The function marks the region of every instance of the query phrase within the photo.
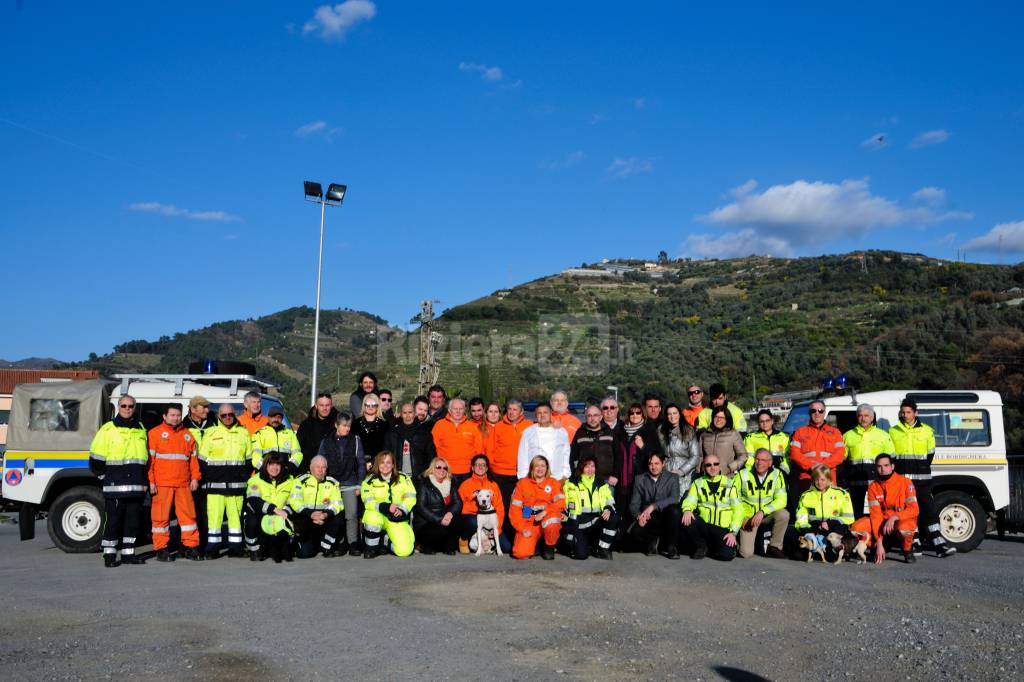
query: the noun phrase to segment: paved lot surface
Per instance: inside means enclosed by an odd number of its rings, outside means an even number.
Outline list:
[[[99,555],[66,555],[52,547],[40,522],[35,541],[20,543],[15,525],[0,525],[0,579],[4,588],[0,678],[23,680],[98,679],[131,676],[224,680],[339,678],[361,679],[650,680],[758,680],[1021,679],[1024,657],[1024,541],[987,539],[977,551],[944,561],[926,556],[912,567],[893,560],[882,566],[827,565],[760,559],[727,563],[619,555],[611,562],[574,562],[560,556],[553,562],[442,556],[316,559],[278,565],[233,559],[103,569]]]

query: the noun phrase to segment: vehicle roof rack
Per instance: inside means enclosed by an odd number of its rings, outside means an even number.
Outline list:
[[[113,378],[121,380],[121,393],[127,392],[131,381],[152,381],[173,382],[175,386],[175,396],[183,395],[183,385],[185,381],[211,385],[227,385],[232,396],[237,395],[240,386],[249,389],[257,387],[263,389],[278,388],[277,385],[264,381],[254,376],[245,374],[115,374]]]

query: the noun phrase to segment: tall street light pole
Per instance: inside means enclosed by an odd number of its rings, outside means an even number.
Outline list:
[[[321,210],[316,288],[316,296],[313,351],[311,386],[311,404],[315,403],[317,392],[318,351],[322,268],[325,214],[326,205],[341,206],[348,186],[332,183],[328,187],[328,192],[324,194],[320,183],[305,181],[304,186],[305,200],[320,204]]]

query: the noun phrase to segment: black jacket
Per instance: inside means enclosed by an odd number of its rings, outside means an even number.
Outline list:
[[[411,470],[413,478],[417,479],[422,474],[436,454],[436,450],[429,424],[415,421],[410,425],[406,425],[401,421],[387,432],[384,441],[384,449],[390,450],[395,455],[395,465],[398,470],[404,472],[405,466],[404,451],[407,442],[411,459]]]
[[[352,433],[360,437],[364,448],[370,461],[381,451],[386,449],[385,440],[387,433],[390,428],[390,424],[384,418],[378,418],[371,422],[362,417],[360,417],[353,422]]]
[[[591,455],[595,457],[597,466],[596,473],[597,478],[606,479],[610,476],[618,476],[614,468],[617,457],[617,439],[612,431],[603,421],[597,430],[592,431],[585,421],[574,435],[570,448],[570,468],[573,476],[576,475],[578,463],[583,455]]]
[[[314,406],[307,417],[298,428],[296,436],[303,454],[303,462],[308,470],[308,462],[319,453],[321,441],[328,435],[335,433],[335,421],[339,411],[332,407],[331,411],[326,418],[321,419]]]
[[[414,479],[417,492],[416,506],[414,511],[416,518],[421,519],[428,523],[439,524],[444,514],[450,511],[453,515],[453,524],[458,519],[464,506],[454,483],[451,488],[449,501],[446,505],[440,491],[426,476],[416,476]]]
[[[337,480],[341,486],[348,486],[359,485],[366,476],[368,459],[365,454],[360,438],[351,433],[345,438],[344,447],[336,434],[328,437],[323,440],[317,453],[324,456],[327,460],[328,466],[328,474]]]

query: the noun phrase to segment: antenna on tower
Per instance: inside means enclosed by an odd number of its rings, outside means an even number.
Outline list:
[[[439,344],[443,340],[443,336],[432,329],[433,319],[433,301],[427,300],[421,302],[420,323],[420,362],[418,382],[418,395],[425,395],[429,387],[438,381],[440,370],[440,364],[436,356],[436,350]]]

